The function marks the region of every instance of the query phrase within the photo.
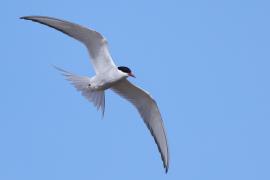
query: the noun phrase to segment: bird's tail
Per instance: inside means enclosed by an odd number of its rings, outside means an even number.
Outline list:
[[[58,67],[54,66],[54,68],[56,68],[58,70],[65,76],[67,80],[71,82],[72,85],[79,91],[80,91],[83,96],[87,99],[94,104],[94,106],[99,110],[100,108],[102,112],[102,116],[104,116],[105,108],[105,92],[101,90],[95,90],[91,89],[90,78],[85,76],[79,76],[75,74],[69,72]]]

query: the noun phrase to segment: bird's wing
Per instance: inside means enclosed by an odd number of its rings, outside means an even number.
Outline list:
[[[164,167],[166,171],[167,172],[169,164],[169,156],[168,145],[167,141],[166,134],[163,123],[162,118],[157,105],[155,101],[150,95],[149,93],[137,87],[128,81],[129,80],[124,79],[117,83],[112,87],[112,90],[117,93],[121,96],[129,101],[136,107],[144,121],[151,133],[154,138],[160,152]]]
[[[76,24],[67,21],[56,19],[56,18],[40,16],[24,16],[26,17],[21,17],[21,19],[30,20],[46,25],[62,32],[76,39],[82,43],[86,46],[91,57],[93,66],[96,73],[96,74],[104,72],[110,68],[115,67],[115,65],[110,54],[108,49],[108,45],[106,39],[99,33],[95,31]]]

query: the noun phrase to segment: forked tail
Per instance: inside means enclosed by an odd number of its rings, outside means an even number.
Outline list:
[[[94,104],[94,106],[99,110],[100,108],[102,112],[102,116],[104,116],[105,108],[105,92],[103,91],[97,90],[99,91],[93,90],[90,87],[90,78],[85,76],[79,76],[62,69],[58,67],[54,66],[54,68],[55,68],[61,72],[72,85],[79,91],[80,91],[83,96],[87,99]]]

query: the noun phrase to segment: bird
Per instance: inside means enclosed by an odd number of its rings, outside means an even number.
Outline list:
[[[135,106],[154,139],[160,153],[164,168],[166,173],[168,172],[169,164],[169,151],[167,137],[162,117],[156,102],[148,92],[130,82],[127,78],[130,77],[135,77],[131,69],[125,66],[116,66],[110,54],[106,38],[98,32],[92,29],[68,21],[46,16],[24,16],[19,19],[30,20],[42,24],[55,29],[79,41],[86,46],[92,63],[95,74],[93,77],[83,76],[78,75],[57,67],[56,67],[77,90],[88,100],[93,103],[98,110],[101,109],[103,116],[105,111],[105,91],[110,89],[131,103]]]

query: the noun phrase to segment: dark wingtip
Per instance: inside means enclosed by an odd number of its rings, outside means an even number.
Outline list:
[[[164,164],[165,173],[167,174],[168,172],[169,167],[168,164]]]
[[[28,20],[28,16],[23,16],[18,19],[21,19]]]
[[[165,170],[166,175],[168,173],[169,165],[169,157],[168,155],[167,164],[164,166]]]
[[[20,19],[29,20],[35,21],[34,20],[34,18],[44,17],[42,16],[38,16],[33,15],[29,16],[24,16],[20,17]]]

